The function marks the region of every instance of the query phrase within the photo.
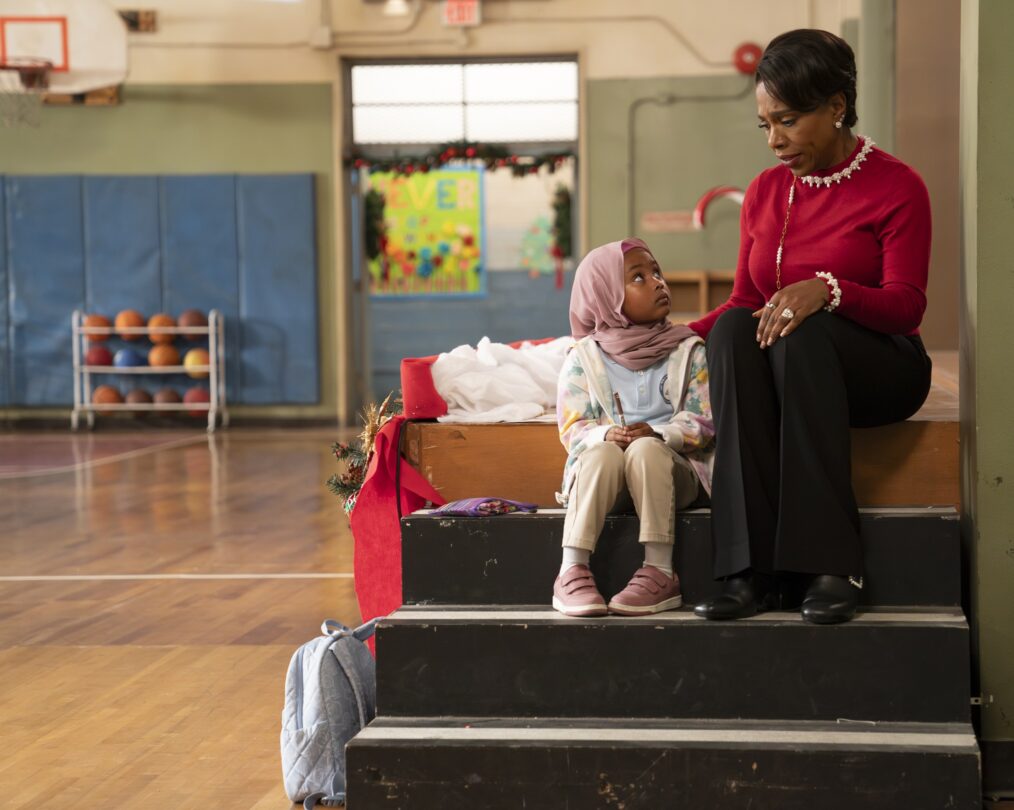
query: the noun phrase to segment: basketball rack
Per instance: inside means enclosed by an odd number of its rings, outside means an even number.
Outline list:
[[[7,127],[29,126],[38,127],[43,99],[49,87],[52,64],[49,60],[23,57],[14,57],[0,63],[0,125]]]
[[[223,428],[229,425],[225,383],[225,331],[224,318],[218,310],[212,309],[208,314],[208,325],[189,327],[106,327],[84,326],[84,312],[76,309],[72,315],[74,394],[74,405],[71,417],[72,430],[77,430],[82,415],[89,429],[94,428],[96,412],[159,411],[196,412],[207,411],[207,433],[213,433],[219,420]],[[116,335],[138,338],[156,335],[181,335],[191,339],[207,336],[209,364],[205,366],[138,366],[128,367],[88,365],[85,361],[90,338],[101,341]],[[139,379],[144,379],[149,375],[207,374],[210,402],[138,403],[97,403],[92,401],[92,375],[143,375]]]

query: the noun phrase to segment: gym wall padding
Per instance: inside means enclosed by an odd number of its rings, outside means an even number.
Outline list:
[[[72,345],[70,337],[70,316],[74,309],[83,307],[85,292],[85,256],[83,232],[82,182],[80,177],[53,176],[49,177],[7,177],[6,204],[10,338],[7,357],[11,370],[10,403],[32,405],[70,404],[72,400]]]
[[[9,322],[8,315],[8,285],[6,245],[5,186],[5,178],[0,177],[0,407],[5,407],[9,404],[10,370],[8,347]]]
[[[203,301],[206,309],[217,308],[224,316],[226,327],[226,376],[227,396],[230,401],[238,401],[240,377],[240,324],[239,268],[237,234],[236,178],[231,175],[212,176],[178,176],[162,178],[160,205],[162,217],[162,278],[164,310],[176,314],[195,306],[194,301]]]
[[[228,395],[231,403],[310,404],[318,402],[318,375],[316,235],[313,174],[259,176],[93,176],[7,177],[4,184],[8,294],[4,311],[9,320],[10,341],[2,355],[11,370],[6,406],[69,405],[72,401],[72,356],[69,316],[76,307],[112,317],[123,308],[134,308],[147,316],[162,310],[175,314],[186,308],[220,309],[226,318]],[[242,253],[257,256],[244,261]]]
[[[267,404],[281,401],[283,391],[288,402],[314,402],[318,400],[316,291],[316,267],[314,242],[312,177],[240,176],[237,180],[240,282],[241,330],[240,374],[244,388],[244,403]],[[293,301],[313,301],[313,306],[293,307]]]
[[[98,312],[112,316],[123,309],[134,309],[147,316],[162,310],[158,191],[158,177],[87,177],[83,182],[86,278],[85,309],[89,312]]]

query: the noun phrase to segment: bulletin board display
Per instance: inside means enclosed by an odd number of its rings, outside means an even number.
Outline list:
[[[383,221],[379,224],[374,256],[367,259],[371,296],[389,298],[485,296],[486,288],[483,170],[480,166],[403,174],[375,172],[368,175],[368,188],[383,194]]]

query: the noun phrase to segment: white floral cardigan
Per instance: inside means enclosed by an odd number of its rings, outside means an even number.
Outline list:
[[[601,351],[589,335],[576,343],[566,357],[558,379],[557,412],[560,439],[568,453],[561,492],[556,494],[558,502],[565,506],[571,488],[575,461],[589,447],[604,441],[608,430],[619,423],[614,404],[613,395]],[[711,410],[705,349],[702,338],[694,337],[683,340],[669,356],[666,396],[673,404],[674,414],[667,424],[652,426],[671,448],[687,457],[696,471],[705,490],[710,494],[714,452],[714,428]]]

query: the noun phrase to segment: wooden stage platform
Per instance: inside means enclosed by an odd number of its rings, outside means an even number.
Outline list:
[[[566,454],[559,441],[555,423],[465,424],[418,422],[409,424],[405,432],[404,451],[410,462],[449,500],[480,496],[497,496],[538,503],[543,507],[557,506],[554,493],[558,490]],[[859,506],[957,505],[959,498],[959,476],[958,373],[956,352],[935,352],[932,390],[922,409],[907,422],[876,428],[852,430],[853,481]]]

